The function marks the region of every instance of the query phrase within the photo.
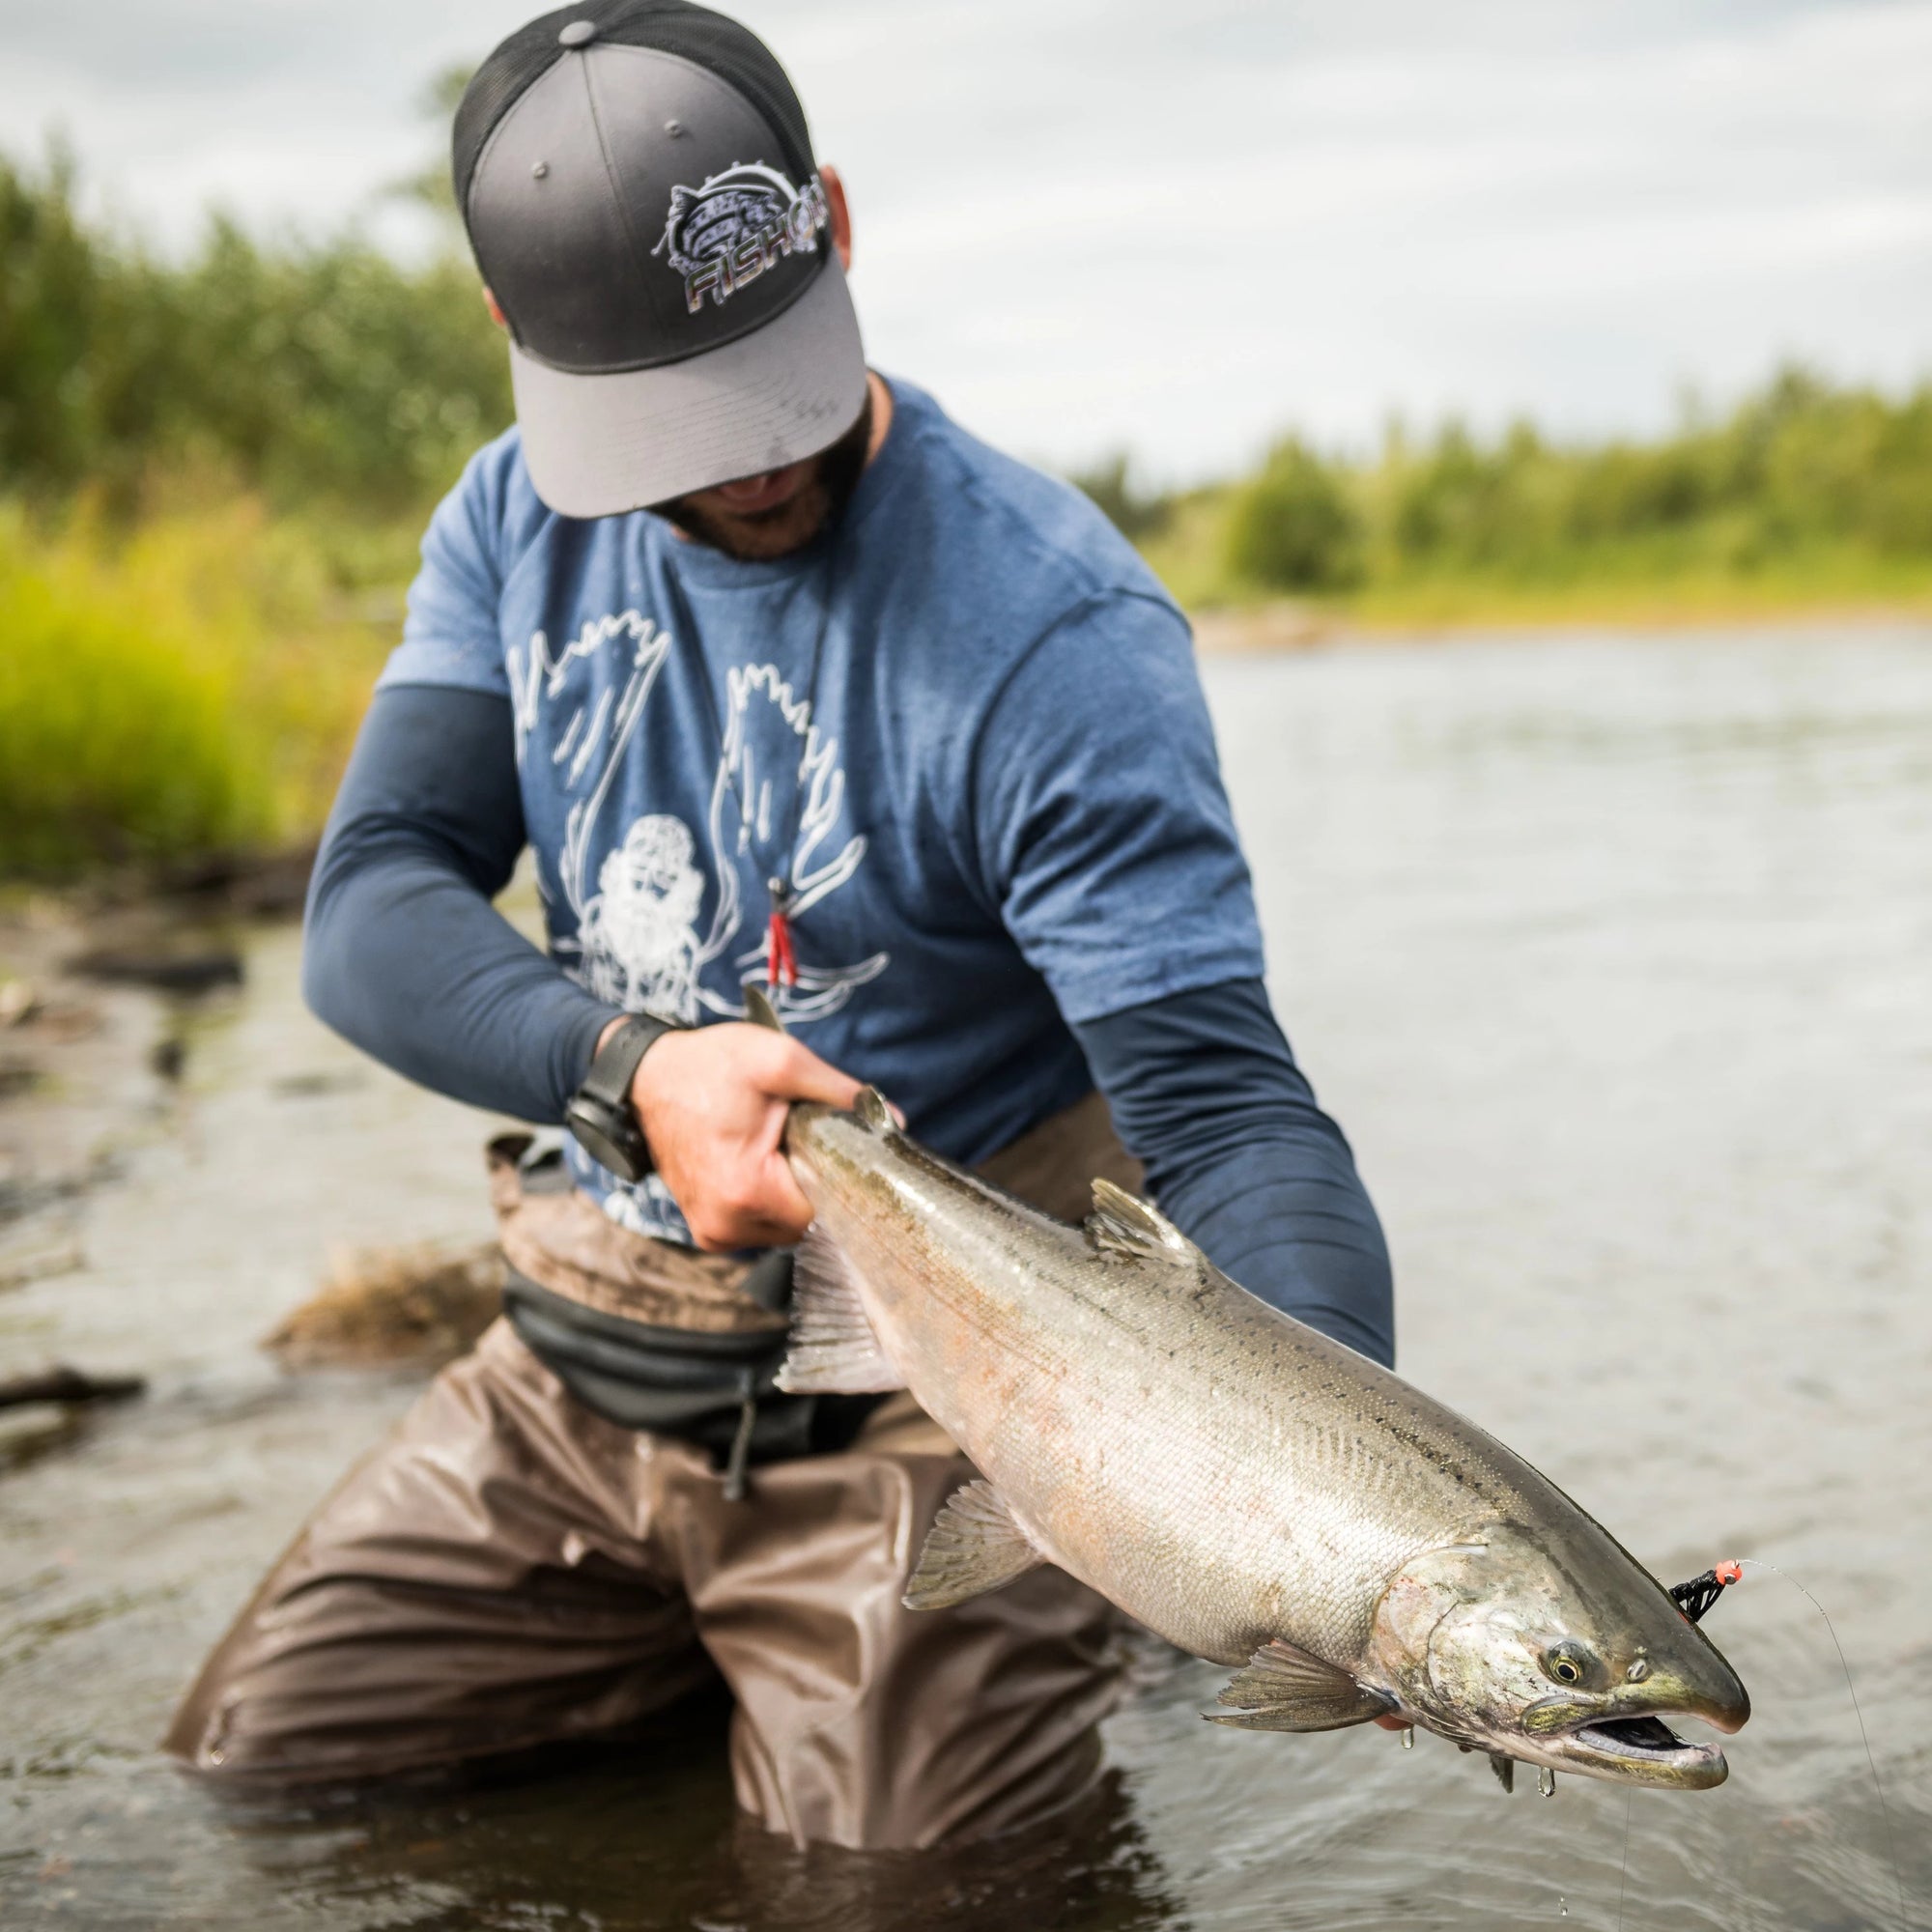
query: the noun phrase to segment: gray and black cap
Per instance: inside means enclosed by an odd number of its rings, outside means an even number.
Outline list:
[[[799,99],[765,44],[735,21],[683,0],[592,0],[534,19],[497,46],[472,78],[454,120],[455,193],[478,265],[509,327],[514,389],[526,464],[539,497],[560,514],[581,518],[621,513],[798,461],[831,445],[857,420],[867,394],[862,345]]]

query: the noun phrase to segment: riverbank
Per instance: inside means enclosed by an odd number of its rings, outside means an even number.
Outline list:
[[[1932,621],[1932,572],[1922,591],[1849,594],[1749,591],[1738,585],[1579,586],[1560,594],[1480,585],[1436,585],[1417,592],[1344,601],[1288,599],[1209,607],[1189,611],[1198,649],[1206,656],[1378,645],[1394,641],[1447,644],[1471,638],[1558,640],[1614,632],[1618,635],[1797,631],[1845,633]]]
[[[70,510],[56,519],[0,507],[0,880],[71,881],[117,869],[157,878],[204,866],[211,854],[278,852],[312,841],[323,821],[376,676],[399,631],[418,525],[275,514],[259,497],[198,493],[185,482],[130,525]],[[1558,576],[1474,569],[1385,574],[1348,589],[1287,593],[1230,579],[1217,562],[1215,525],[1199,503],[1160,532],[1142,535],[1143,554],[1192,614],[1204,655],[1454,636],[1867,623],[1932,616],[1932,557],[1886,556],[1841,544],[1757,566],[1644,568],[1640,554]]]

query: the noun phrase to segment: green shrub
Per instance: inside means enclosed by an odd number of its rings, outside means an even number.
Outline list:
[[[319,547],[301,530],[273,525],[255,503],[233,501],[150,523],[130,536],[80,521],[62,532],[34,527],[16,508],[0,523],[0,876],[60,877],[96,863],[152,864],[213,850],[259,846],[306,832],[320,822],[384,644],[380,628],[339,610]]]
[[[1361,573],[1362,523],[1336,473],[1293,437],[1275,444],[1258,476],[1237,490],[1230,509],[1227,538],[1229,564],[1235,575],[1270,588],[1305,591],[1339,589],[1357,582]]]
[[[128,504],[154,470],[213,464],[284,510],[328,501],[364,518],[420,515],[451,484],[469,452],[512,418],[504,343],[488,319],[469,258],[451,252],[406,269],[353,232],[323,242],[260,242],[221,218],[212,221],[199,250],[182,265],[159,264],[110,232],[84,227],[73,209],[73,168],[58,153],[37,173],[0,159],[0,460],[11,488],[45,498],[84,486]]]

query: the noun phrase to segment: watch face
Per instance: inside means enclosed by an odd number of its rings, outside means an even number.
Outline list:
[[[637,1156],[639,1150],[628,1145],[629,1137],[620,1138],[612,1132],[612,1122],[600,1117],[601,1110],[594,1109],[580,1096],[571,1105],[567,1114],[567,1123],[575,1138],[598,1163],[626,1181],[636,1182],[649,1170]]]

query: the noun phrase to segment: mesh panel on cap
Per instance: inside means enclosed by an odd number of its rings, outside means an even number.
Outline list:
[[[759,40],[736,20],[685,0],[587,0],[540,16],[509,36],[488,56],[472,79],[455,115],[452,139],[453,177],[457,205],[468,224],[469,185],[478,157],[498,122],[532,82],[565,54],[556,35],[572,19],[595,21],[600,41],[652,48],[704,66],[739,91],[778,131],[787,163],[800,182],[815,171],[804,110],[781,66]]]

